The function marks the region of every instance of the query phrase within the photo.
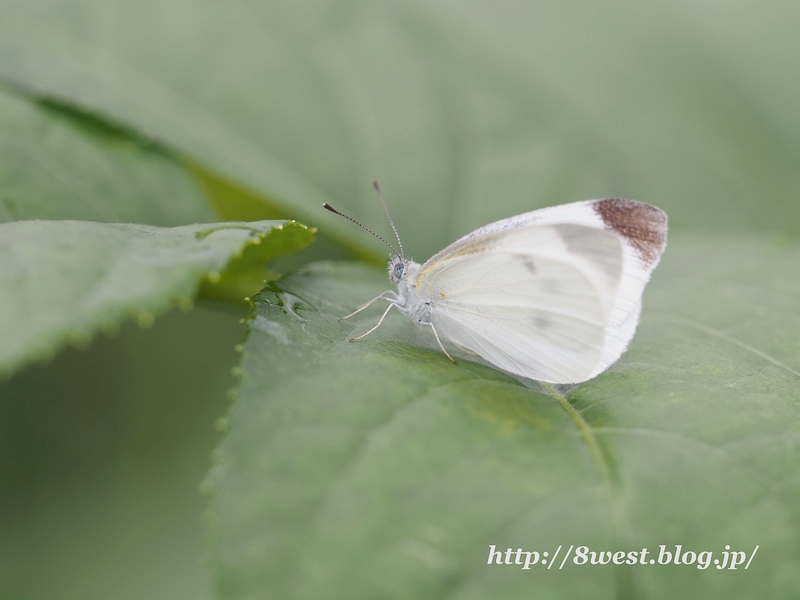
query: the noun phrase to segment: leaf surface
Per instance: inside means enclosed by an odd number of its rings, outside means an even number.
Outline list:
[[[314,232],[294,222],[266,221],[247,223],[223,223],[165,228],[142,225],[112,224],[76,221],[25,221],[0,224],[0,340],[0,371],[7,373],[31,361],[50,357],[65,344],[86,345],[99,329],[113,334],[125,319],[134,318],[143,326],[151,325],[155,316],[176,305],[189,308],[202,281],[208,277],[207,296],[243,296],[259,290],[270,274],[262,267],[265,260],[300,249],[311,242]]]
[[[152,144],[145,145],[130,134],[110,127],[86,114],[66,113],[44,103],[37,103],[0,91],[0,223],[32,219],[71,219],[108,222],[135,222],[161,226],[171,226],[214,221],[215,217],[201,191],[177,160],[163,149]]]
[[[608,372],[584,384],[554,388],[525,384],[461,354],[455,367],[440,353],[430,333],[396,315],[361,343],[346,340],[374,325],[381,311],[376,307],[340,323],[337,319],[388,287],[385,273],[348,265],[319,262],[265,290],[256,300],[245,347],[240,398],[228,418],[229,431],[208,484],[216,490],[213,532],[216,588],[220,598],[620,598],[784,598],[800,593],[798,521],[800,517],[800,425],[800,281],[785,274],[800,272],[800,248],[775,246],[758,239],[674,238],[645,295],[642,323],[627,353]],[[584,546],[597,552],[650,550],[645,564],[633,566],[553,566],[487,565],[490,544],[501,550],[549,552]],[[678,544],[682,553],[711,551],[720,560],[726,547],[749,554],[760,547],[749,569],[648,564]]]

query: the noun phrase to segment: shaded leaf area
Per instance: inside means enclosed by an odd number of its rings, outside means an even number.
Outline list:
[[[75,221],[26,221],[0,224],[0,310],[0,371],[7,373],[33,360],[49,358],[65,344],[87,345],[98,330],[113,334],[125,319],[134,318],[143,326],[151,325],[156,315],[176,305],[188,310],[202,280],[209,278],[207,295],[229,297],[259,290],[269,275],[262,267],[264,260],[300,249],[312,241],[313,231],[293,222],[269,221],[246,223],[224,223],[165,228],[142,225],[110,224]]]
[[[65,114],[45,104],[40,104],[0,91],[0,223],[32,219],[73,219],[108,222],[134,222],[165,226],[214,221],[214,215],[201,191],[179,162],[158,147],[144,145],[129,135],[109,127],[89,115]]]
[[[794,237],[800,234],[800,207],[794,195],[800,184],[800,124],[793,100],[800,85],[796,70],[798,4],[778,1],[729,5],[617,0],[577,8],[564,2],[421,2],[355,3],[347,1],[257,2],[71,0],[54,7],[9,0],[0,27],[0,75],[32,94],[79,107],[168,145],[230,179],[248,187],[295,218],[323,226],[339,239],[379,245],[318,207],[324,200],[370,224],[384,223],[369,182],[380,178],[407,244],[425,258],[456,237],[491,220],[543,206],[599,196],[627,196],[656,204],[668,211],[674,230],[781,231]]]
[[[151,329],[143,330],[134,323],[125,324],[115,339],[98,338],[88,350],[67,349],[46,367],[32,366],[0,384],[0,590],[1,599],[118,600],[165,599],[196,600],[211,598],[209,575],[202,562],[205,552],[200,518],[207,502],[198,492],[198,484],[208,469],[208,455],[221,438],[212,425],[229,404],[225,392],[236,382],[229,371],[241,358],[233,351],[246,329],[239,323],[247,309],[221,311],[200,301],[189,314],[174,310],[160,318]]]
[[[431,335],[397,314],[362,342],[348,343],[349,336],[367,331],[381,313],[377,307],[340,323],[337,319],[388,287],[385,273],[345,264],[316,263],[264,290],[256,300],[245,347],[240,398],[226,421],[230,429],[208,483],[215,490],[212,534],[216,588],[219,598],[648,598],[786,598],[800,593],[796,564],[800,556],[800,315],[797,308],[800,282],[785,275],[800,271],[800,249],[775,246],[760,239],[674,239],[645,294],[643,320],[628,352],[609,371],[587,383],[555,389],[517,381],[460,353],[455,367],[439,352]],[[489,546],[544,552],[584,545],[595,551],[651,551],[644,564],[632,566],[547,566],[487,565]],[[758,550],[749,569],[698,569],[695,565],[650,565],[662,546],[673,553],[675,544],[695,553]]]

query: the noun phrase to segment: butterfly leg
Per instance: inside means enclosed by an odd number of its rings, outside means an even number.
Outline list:
[[[451,357],[444,347],[437,333],[435,328],[432,323],[428,322],[429,323],[422,323],[420,324],[430,326],[433,332],[437,342],[440,348],[443,352],[450,360],[453,364],[457,364],[457,361]]]
[[[375,326],[365,333],[359,336],[354,338],[350,338],[349,342],[356,341],[362,339],[377,329],[382,323],[390,310],[395,304],[391,303],[387,308],[378,322]],[[378,298],[374,299],[377,300]]]
[[[360,306],[353,312],[346,316],[339,318],[338,321],[341,321],[349,318],[362,311],[370,306],[378,300],[383,299],[387,299],[385,295],[390,293],[396,295],[393,290],[387,290],[371,300],[365,304]]]

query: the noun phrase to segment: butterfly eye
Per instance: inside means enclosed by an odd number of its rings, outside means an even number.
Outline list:
[[[405,265],[401,263],[397,263],[399,264],[394,265],[393,272],[393,276],[398,280],[402,278],[404,272],[405,266]]]

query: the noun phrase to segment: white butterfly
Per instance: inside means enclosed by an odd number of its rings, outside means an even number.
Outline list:
[[[663,211],[645,203],[621,199],[601,199],[573,203],[538,210],[491,223],[464,236],[420,265],[404,257],[401,246],[389,260],[389,277],[397,286],[397,292],[386,291],[343,319],[352,316],[382,298],[390,303],[377,325],[352,341],[362,338],[378,328],[393,306],[419,324],[431,328],[442,351],[452,360],[442,344],[442,338],[475,353],[502,370],[536,380],[553,383],[578,383],[595,377],[615,362],[626,349],[638,324],[643,290],[666,245],[667,217]]]

